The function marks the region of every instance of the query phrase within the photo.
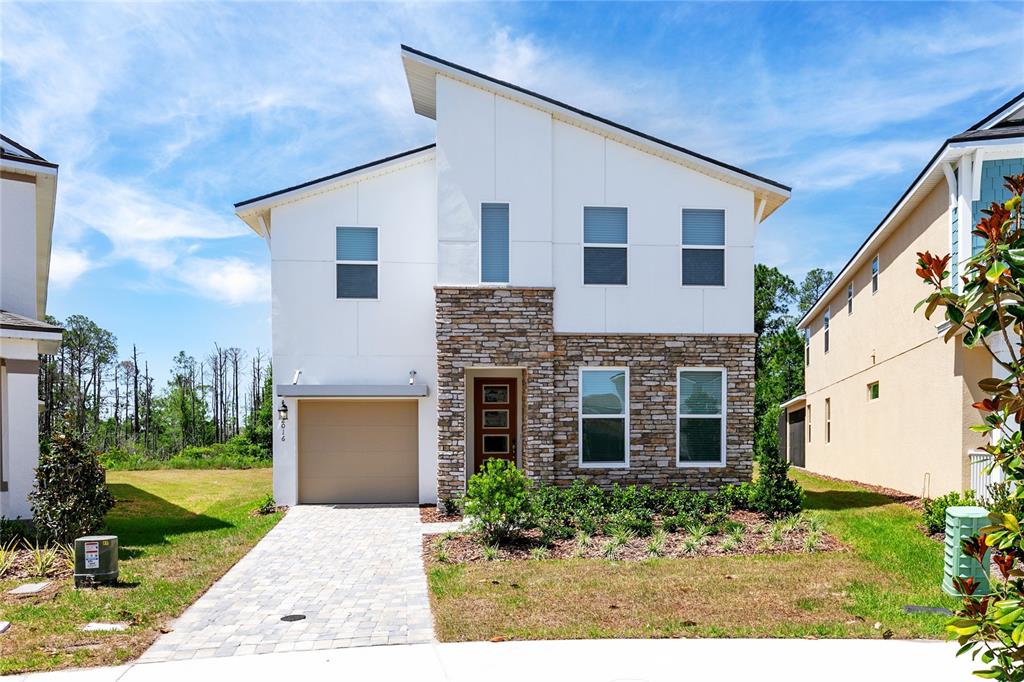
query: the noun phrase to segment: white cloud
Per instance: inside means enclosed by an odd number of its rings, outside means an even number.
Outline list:
[[[868,143],[861,146],[836,150],[829,154],[813,156],[799,160],[785,170],[784,174],[796,190],[833,190],[848,187],[865,180],[896,174],[923,164],[922,159],[927,159],[937,148],[937,140],[897,141],[878,144]]]
[[[200,258],[186,258],[180,264],[176,273],[180,282],[202,297],[234,305],[245,303],[265,302],[270,300],[270,269],[235,257],[227,257],[218,259]]]
[[[66,288],[73,283],[84,273],[97,265],[91,261],[85,252],[58,246],[53,248],[50,261],[49,280],[51,286]]]

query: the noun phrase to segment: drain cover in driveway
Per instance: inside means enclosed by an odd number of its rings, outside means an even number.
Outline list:
[[[302,614],[292,614],[284,616],[279,620],[286,622],[293,622],[302,620],[306,618],[306,616]]]

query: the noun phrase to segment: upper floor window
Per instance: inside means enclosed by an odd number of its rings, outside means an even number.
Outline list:
[[[725,211],[717,209],[682,209],[681,229],[682,233],[681,268],[681,282],[683,286],[725,286]]]
[[[483,203],[481,207],[481,239],[480,244],[481,266],[480,282],[485,283],[509,283],[510,230],[509,225],[509,205],[505,203]]]
[[[805,356],[805,366],[809,366],[810,362],[810,329],[805,327],[804,332]]]
[[[879,382],[873,382],[868,385],[868,400],[877,400],[880,395],[880,391]]]
[[[628,222],[627,209],[623,207],[584,207],[583,281],[584,285],[624,285],[628,283],[627,247],[628,241]]]
[[[629,405],[628,400],[629,382],[628,369],[597,367],[580,369],[579,412],[580,466],[617,467],[628,466]]]
[[[378,227],[336,227],[336,274],[337,298],[356,299],[378,299]]]
[[[879,260],[879,258],[876,254],[872,261],[871,268],[871,285],[873,294],[878,291]]]
[[[679,466],[693,466],[725,463],[725,424],[726,386],[725,369],[683,368],[678,370],[677,383],[678,400],[677,449],[677,458]]]
[[[847,306],[848,314],[852,314],[853,310],[854,287],[852,283],[849,283],[847,290]]]
[[[824,352],[828,353],[830,346],[830,310],[826,310],[824,314],[823,326],[824,344]]]

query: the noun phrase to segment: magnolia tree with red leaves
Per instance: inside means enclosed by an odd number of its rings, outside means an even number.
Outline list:
[[[1020,429],[1024,419],[1024,232],[1021,197],[1024,191],[1024,175],[1003,178],[1013,196],[1003,204],[992,203],[972,233],[987,239],[983,248],[964,264],[960,292],[954,291],[946,268],[950,256],[939,257],[927,252],[919,254],[917,273],[934,291],[917,307],[924,306],[928,318],[941,308],[950,324],[944,340],[961,338],[965,347],[984,347],[1007,376],[986,378],[978,385],[989,397],[973,405],[984,415],[983,422],[970,428],[990,436],[992,443],[981,448],[994,457],[990,469],[999,467],[1017,499],[1024,499],[1024,443]],[[988,666],[974,673],[985,679],[1024,681],[1024,535],[1020,520],[1010,513],[991,513],[990,524],[962,543],[965,554],[982,563],[988,551],[998,572],[990,595],[976,595],[979,585],[972,577],[953,581],[963,597],[963,605],[947,624],[947,631],[960,642],[959,656],[968,653]]]

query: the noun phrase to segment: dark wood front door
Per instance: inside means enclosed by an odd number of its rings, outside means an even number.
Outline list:
[[[512,378],[474,378],[474,460],[473,473],[477,472],[486,459],[495,458],[504,459],[516,462],[518,428],[516,379]]]

